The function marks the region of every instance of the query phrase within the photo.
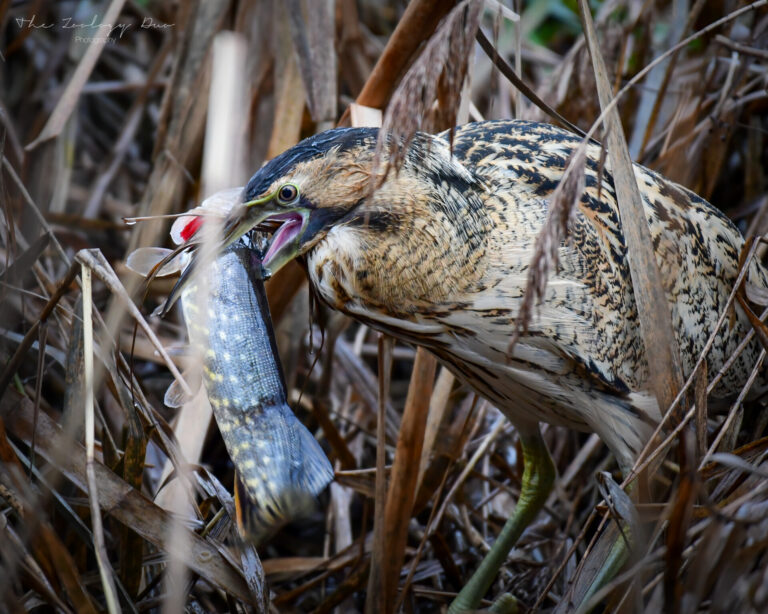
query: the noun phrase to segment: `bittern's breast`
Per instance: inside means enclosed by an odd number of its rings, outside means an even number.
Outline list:
[[[397,317],[406,318],[436,306],[452,302],[478,285],[486,274],[489,263],[489,246],[494,227],[475,187],[467,178],[447,167],[444,172],[419,173],[419,165],[412,164],[381,186],[365,204],[357,209],[355,216],[332,228],[307,256],[309,273],[314,285],[329,304],[340,309],[349,308],[352,303]]]

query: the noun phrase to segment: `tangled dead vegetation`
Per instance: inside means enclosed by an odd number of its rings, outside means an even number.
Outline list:
[[[481,559],[518,496],[523,466],[515,432],[495,409],[456,383],[447,370],[430,368],[413,348],[378,339],[371,330],[321,311],[313,327],[302,270],[287,266],[267,287],[292,405],[325,447],[338,472],[320,514],[283,531],[258,552],[234,538],[231,464],[216,429],[203,422],[187,432],[177,410],[164,406],[164,391],[189,363],[178,315],[162,320],[148,317],[169,292],[173,280],[159,280],[146,290],[122,263],[137,245],[162,245],[168,231],[163,218],[127,225],[123,219],[174,214],[189,209],[214,189],[207,125],[228,91],[234,100],[229,137],[241,154],[228,168],[233,183],[305,136],[360,115],[345,112],[351,102],[383,109],[385,125],[405,137],[421,125],[437,130],[470,120],[514,117],[553,122],[551,109],[599,140],[606,140],[596,73],[575,2],[410,2],[360,0],[267,2],[224,0],[170,3],[111,0],[104,15],[98,3],[0,3],[0,141],[2,145],[0,263],[0,603],[10,612],[54,609],[67,612],[182,610],[199,611],[374,611],[383,600],[407,611],[440,611]],[[705,355],[636,469],[652,466],[648,499],[626,495],[616,464],[598,438],[548,426],[543,430],[559,472],[553,496],[509,558],[493,591],[513,594],[521,610],[567,612],[588,591],[586,579],[606,554],[593,544],[601,525],[631,524],[641,538],[629,566],[597,599],[610,610],[693,612],[765,612],[768,605],[768,398],[753,383],[764,370],[764,351],[746,387],[728,405],[718,406],[706,397],[723,374],[708,372]],[[677,2],[605,0],[592,15],[611,93],[622,92],[616,106],[632,158],[695,191],[725,212],[751,241],[741,261],[764,259],[768,214],[768,3],[733,0]],[[387,473],[406,464],[417,472],[410,495],[387,506],[388,521],[408,527],[401,553],[373,539],[378,437]],[[581,185],[578,155],[569,182],[562,184],[529,286],[542,292],[558,244],[567,234],[568,211]],[[767,290],[744,284],[734,289],[729,308],[749,310],[756,337],[766,346]],[[225,30],[237,33],[236,73],[213,60]],[[418,413],[428,412],[421,454],[410,456],[402,444]],[[550,107],[549,111],[520,96],[505,76],[512,70]],[[371,567],[397,582],[381,590],[367,584]],[[497,50],[490,58],[474,42],[478,26]]]

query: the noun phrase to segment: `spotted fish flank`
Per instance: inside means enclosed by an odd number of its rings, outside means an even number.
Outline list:
[[[206,296],[201,296],[195,281],[187,285],[181,298],[191,342],[199,348],[203,358],[203,379],[218,426],[237,473],[236,497],[239,529],[244,536],[258,543],[288,521],[305,515],[314,510],[317,496],[333,478],[333,471],[327,458],[312,434],[299,422],[286,402],[286,389],[272,329],[261,272],[261,262],[256,252],[241,242],[236,242],[199,271],[199,275],[204,275],[208,286]],[[207,316],[202,327],[198,305],[206,305]]]

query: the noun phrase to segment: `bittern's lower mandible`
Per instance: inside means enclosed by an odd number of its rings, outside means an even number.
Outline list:
[[[227,224],[236,236],[265,221],[279,223],[263,263],[273,273],[291,259],[303,257],[313,289],[328,305],[387,334],[428,349],[461,380],[498,407],[518,429],[524,456],[524,480],[519,501],[493,548],[454,605],[455,611],[476,607],[514,543],[542,506],[553,483],[554,467],[537,425],[540,421],[598,433],[625,469],[630,467],[660,419],[660,409],[647,384],[648,371],[611,172],[600,169],[600,146],[588,147],[585,189],[570,225],[570,238],[559,247],[560,269],[552,273],[543,302],[509,356],[508,350],[525,290],[534,242],[545,218],[552,193],[579,138],[552,126],[522,121],[473,123],[456,129],[452,152],[446,135],[416,134],[398,173],[391,172],[377,190],[370,191],[377,129],[334,129],[306,140],[269,162],[251,178]],[[690,373],[734,285],[743,238],[727,217],[698,196],[637,165],[635,171],[670,307],[685,374]],[[750,328],[739,308],[732,326],[724,326],[708,357],[710,371],[718,371]],[[714,392],[715,397],[729,396],[743,385],[760,349],[753,343],[739,356]],[[762,287],[768,286],[768,275],[753,263],[749,280]]]

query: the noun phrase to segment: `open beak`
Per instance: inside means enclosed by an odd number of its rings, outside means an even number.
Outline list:
[[[223,250],[251,230],[256,229],[274,233],[262,258],[262,266],[266,278],[270,277],[291,260],[300,254],[300,239],[309,219],[309,210],[301,206],[292,207],[277,204],[274,200],[275,193],[270,193],[248,202],[231,205],[225,202],[225,207],[231,207],[223,225],[223,241],[220,248]],[[165,315],[181,294],[190,279],[197,263],[196,254],[183,271],[158,314]],[[191,221],[186,219],[177,228],[178,241],[189,242],[202,225],[202,218],[190,214]],[[221,192],[221,198],[230,203],[236,198],[231,191]]]
[[[278,205],[274,202],[273,193],[254,200],[235,206],[224,223],[223,232],[224,238],[223,247],[227,247],[252,229],[274,231],[266,252],[263,257],[262,265],[268,275],[272,275],[300,253],[300,238],[309,218],[309,210],[299,206],[293,208]]]

